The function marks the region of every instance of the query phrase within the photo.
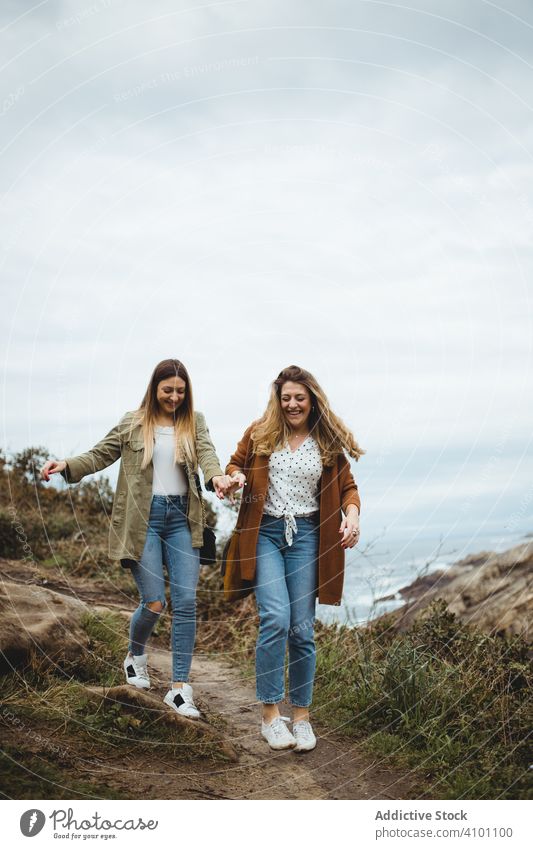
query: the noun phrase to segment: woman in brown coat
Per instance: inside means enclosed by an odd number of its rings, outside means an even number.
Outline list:
[[[332,411],[321,387],[310,373],[296,366],[290,366],[282,371],[274,382],[265,414],[246,430],[225,471],[234,479],[234,488],[245,487],[239,514],[239,558],[242,578],[253,582],[260,620],[256,651],[257,699],[263,703],[262,735],[273,749],[293,748],[297,753],[315,748],[316,740],[309,719],[315,668],[314,620],[316,598],[323,604],[339,604],[342,593],[345,549],[358,543],[360,498],[344,452],[357,460],[364,453],[346,426]],[[289,694],[294,713],[291,734],[279,713],[278,704],[284,700],[284,667],[287,642],[289,650]]]

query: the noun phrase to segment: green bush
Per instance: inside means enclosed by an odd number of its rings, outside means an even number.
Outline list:
[[[371,747],[374,736],[381,751],[385,749],[384,740],[390,737],[403,759],[406,755],[433,775],[430,795],[434,798],[530,798],[531,790],[528,769],[531,758],[530,747],[532,720],[531,686],[533,677],[527,644],[519,638],[506,639],[481,633],[458,622],[441,600],[433,603],[425,620],[415,624],[408,634],[394,634],[388,629],[384,640],[382,630],[323,627],[318,629],[317,678],[315,705],[317,716],[327,716],[330,727],[342,728],[345,734],[367,738]]]

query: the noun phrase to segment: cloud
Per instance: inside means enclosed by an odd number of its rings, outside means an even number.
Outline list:
[[[84,449],[138,402],[155,361],[170,354],[182,357],[192,372],[198,405],[205,410],[224,458],[250,419],[262,412],[271,378],[290,361],[315,370],[334,404],[369,451],[357,469],[371,499],[392,515],[397,506],[386,479],[391,453],[410,458],[401,475],[422,521],[426,510],[424,448],[437,460],[442,443],[487,454],[506,430],[527,447],[532,415],[523,403],[531,389],[531,113],[530,99],[532,55],[528,4],[516,3],[506,11],[484,3],[424,3],[418,10],[391,3],[221,3],[176,10],[173,3],[80,2],[41,5],[16,20],[20,4],[3,5],[6,46],[2,84],[3,151],[0,160],[3,246],[4,444],[17,449],[31,442],[44,443],[55,453]],[[523,484],[523,460],[517,471],[509,465],[509,499],[519,499]],[[446,487],[446,465],[429,463],[436,494]]]

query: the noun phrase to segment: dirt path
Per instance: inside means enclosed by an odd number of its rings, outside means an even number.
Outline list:
[[[256,701],[253,683],[244,679],[229,665],[217,659],[198,654],[194,658],[191,679],[198,705],[221,717],[226,724],[226,735],[239,753],[239,762],[211,771],[208,780],[209,791],[220,798],[243,799],[382,799],[412,798],[413,782],[404,776],[383,768],[359,752],[357,746],[344,744],[322,735],[314,752],[299,755],[289,752],[272,752],[259,735],[260,709]],[[150,656],[150,668],[156,671],[154,678],[155,688],[164,694],[170,674],[170,651],[152,650]]]
[[[201,758],[181,762],[163,748],[141,753],[133,747],[117,756],[111,749],[107,758],[96,758],[88,752],[73,752],[76,774],[131,794],[133,786],[136,798],[173,799],[416,799],[422,796],[419,784],[413,776],[388,768],[361,750],[360,745],[327,732],[313,721],[318,738],[317,748],[312,752],[298,755],[290,751],[273,753],[260,736],[260,706],[256,703],[254,681],[246,678],[239,670],[222,659],[197,651],[194,656],[191,679],[194,686],[195,700],[204,714],[237,750],[237,762],[219,762]],[[121,593],[112,594],[90,588],[83,581],[67,583],[50,580],[47,584],[53,591],[72,596],[88,603],[93,610],[112,611],[123,615],[125,628],[131,615],[131,605],[127,608]],[[149,648],[149,669],[152,685],[149,693],[159,700],[166,694],[171,673],[171,651],[155,646],[154,640]],[[1,575],[23,584],[42,583],[27,567],[21,574],[17,564],[4,561]]]

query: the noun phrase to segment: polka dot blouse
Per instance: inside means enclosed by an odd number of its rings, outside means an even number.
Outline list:
[[[308,515],[319,509],[318,486],[322,471],[322,462],[319,448],[315,439],[310,434],[294,452],[287,446],[271,454],[269,462],[269,482],[264,509],[264,514],[285,518],[285,536],[288,546],[292,545],[293,533],[297,533],[297,524],[294,517]]]

